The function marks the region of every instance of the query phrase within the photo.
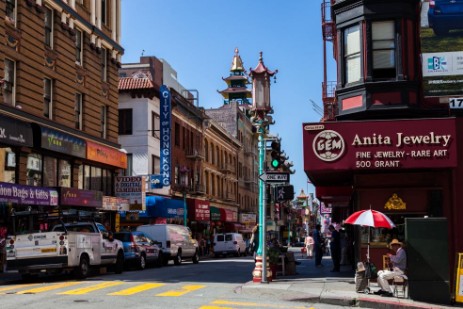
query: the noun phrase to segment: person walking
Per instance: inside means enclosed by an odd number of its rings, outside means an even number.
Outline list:
[[[310,259],[313,258],[314,238],[313,240],[312,233],[311,231],[306,237],[305,240],[306,253],[306,257]]]
[[[323,240],[321,234],[321,225],[319,224],[318,223],[313,231],[314,246],[315,260],[315,266],[319,268],[319,267],[323,267],[323,266],[321,262],[323,255]]]
[[[330,250],[331,255],[333,264],[333,268],[330,272],[338,272],[340,271],[341,249],[341,244],[340,233],[335,229],[333,225],[329,225],[329,229],[331,233]]]

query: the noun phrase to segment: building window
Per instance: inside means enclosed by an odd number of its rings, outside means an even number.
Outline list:
[[[104,105],[101,108],[101,138],[107,139],[107,122],[108,106]]]
[[[75,128],[79,130],[82,130],[83,128],[83,95],[80,93],[76,93],[75,96],[75,109],[74,107],[75,113]]]
[[[5,169],[4,167],[3,173],[0,173],[0,181],[2,182],[15,183],[16,181],[16,177],[15,173],[16,169],[16,154],[13,150],[12,148],[6,147],[0,147],[0,162],[4,162]]]
[[[53,115],[52,116],[53,102],[53,82],[51,79],[45,78],[44,81],[44,98],[43,113],[44,117],[49,118],[47,119],[52,119]]]
[[[75,29],[76,31],[75,41],[76,63],[77,64],[82,66],[83,64],[83,32],[79,29]]]
[[[103,82],[107,82],[107,50],[104,48],[102,48],[101,51],[101,78]]]
[[[360,29],[360,25],[355,25],[344,30],[344,42],[345,80],[346,83],[351,83],[355,82],[360,81],[361,77],[361,50]]]
[[[123,176],[132,176],[133,174],[133,154],[127,154],[127,169],[125,171],[125,175]]]
[[[101,0],[101,20],[102,24],[107,24],[108,20],[107,19],[108,14],[106,13],[108,12],[107,5],[107,1],[105,0]]]
[[[46,156],[44,157],[43,168],[43,186],[48,187],[56,187],[58,183],[57,180],[57,175],[58,173],[57,168],[57,164],[58,160],[55,158]]]
[[[5,13],[6,17],[9,21],[9,22],[14,24],[15,25],[16,25],[16,21],[17,9],[16,0],[6,0],[6,4]]]
[[[15,106],[15,85],[16,62],[5,58],[4,63],[5,66],[4,71],[3,95],[3,97],[4,103]]]
[[[396,55],[395,32],[395,26],[394,21],[381,21],[379,22],[372,22],[372,45],[373,49],[372,53],[373,57],[373,78],[396,78]]]
[[[119,112],[119,134],[122,135],[131,135],[133,132],[133,128],[132,130],[133,124],[133,110],[131,109],[120,109]]]
[[[160,125],[160,119],[159,114],[155,113],[157,112],[152,111],[151,120],[151,136],[159,139]]]
[[[53,48],[53,21],[54,23],[53,15],[53,11],[50,7],[45,7],[44,17],[45,35],[45,45],[49,47],[49,48]]]
[[[58,176],[59,186],[62,187],[71,187],[71,165],[69,161],[63,160],[59,160],[58,165],[59,163],[58,170]]]
[[[175,123],[175,127],[174,144],[176,146],[180,146],[180,125],[177,123]]]
[[[152,155],[152,165],[151,174],[154,174],[159,175],[160,173],[160,157],[155,155]]]

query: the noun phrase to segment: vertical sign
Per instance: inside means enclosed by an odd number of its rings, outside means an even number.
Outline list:
[[[162,85],[160,89],[160,135],[161,139],[160,152],[160,160],[161,180],[162,186],[170,186],[171,170],[171,95],[169,90],[166,85]]]

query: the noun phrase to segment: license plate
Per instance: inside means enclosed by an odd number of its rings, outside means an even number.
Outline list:
[[[56,252],[56,248],[45,248],[41,249],[41,252],[43,253]]]

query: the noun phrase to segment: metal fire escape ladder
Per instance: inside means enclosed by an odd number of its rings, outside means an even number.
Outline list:
[[[336,36],[336,32],[335,25],[331,17],[331,6],[336,0],[323,0],[321,5],[322,23],[323,44],[324,72],[324,77],[322,85],[322,97],[324,110],[323,117],[321,121],[330,121],[335,120],[337,113],[338,113],[336,101],[336,81],[327,81],[327,55],[326,46],[327,42],[335,43]]]

